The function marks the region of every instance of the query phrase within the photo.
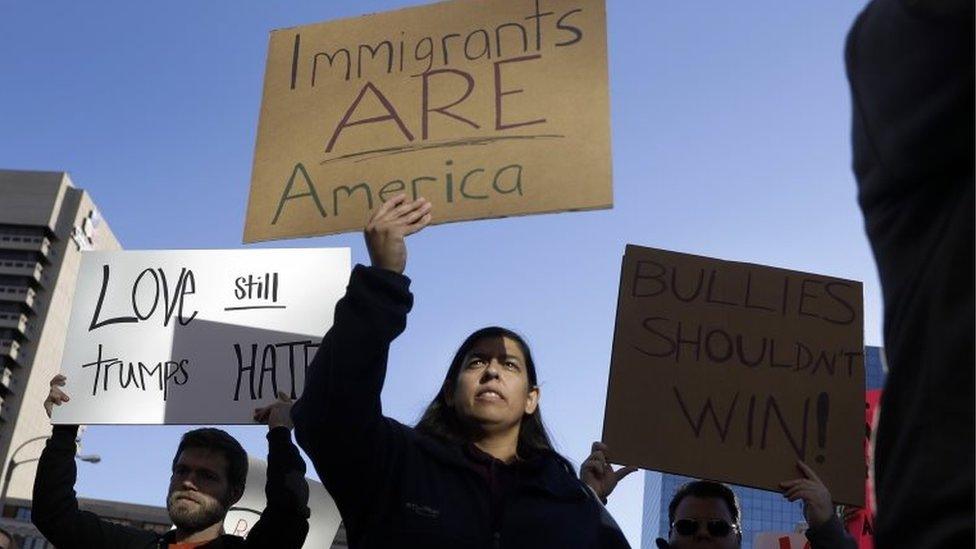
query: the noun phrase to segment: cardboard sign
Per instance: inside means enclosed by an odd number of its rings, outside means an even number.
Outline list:
[[[782,533],[765,532],[756,534],[753,543],[753,549],[810,549],[811,545],[804,534],[792,533]]]
[[[603,436],[614,461],[656,470],[779,491],[779,482],[801,476],[794,463],[802,459],[816,471],[837,501],[862,505],[864,497],[863,440],[864,375],[862,329],[862,285],[857,282],[751,264],[719,260],[629,245],[623,261]]]
[[[273,401],[278,390],[294,398],[301,394],[307,368],[325,331],[331,326],[335,304],[344,293],[350,270],[349,249],[263,249],[259,250],[215,250],[88,252],[83,255],[73,303],[62,366],[71,400],[54,410],[53,422],[72,424],[252,424],[252,409]]]
[[[371,210],[398,193],[429,198],[434,205],[434,223],[612,206],[605,0],[457,0],[389,12],[278,30],[271,32],[244,235],[245,242],[337,233],[363,228]]]
[[[249,466],[244,495],[229,511],[224,521],[224,530],[228,533],[246,538],[251,529],[258,520],[267,503],[265,491],[267,468],[267,461],[248,455]],[[309,549],[331,547],[342,519],[334,501],[320,482],[306,478],[309,486],[309,531],[303,547]]]

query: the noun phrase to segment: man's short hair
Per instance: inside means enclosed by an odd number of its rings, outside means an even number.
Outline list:
[[[740,507],[738,499],[734,492],[727,486],[721,483],[705,480],[695,480],[682,485],[673,496],[669,505],[669,525],[674,523],[676,510],[681,501],[688,496],[692,496],[700,498],[714,498],[721,499],[729,509],[733,524],[740,524]]]
[[[171,465],[175,468],[180,455],[186,448],[195,448],[208,450],[223,455],[228,464],[226,474],[228,479],[228,483],[232,490],[236,489],[243,491],[245,485],[248,469],[248,460],[246,452],[237,440],[223,430],[215,428],[200,428],[186,432],[182,437]]]

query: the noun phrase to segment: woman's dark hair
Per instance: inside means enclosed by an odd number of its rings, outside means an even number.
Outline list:
[[[518,343],[524,355],[527,375],[530,388],[538,386],[537,375],[534,362],[528,345],[520,335],[506,328],[494,326],[480,329],[468,336],[457,350],[439,392],[428,406],[415,428],[420,432],[444,442],[459,444],[470,442],[469,430],[457,415],[455,409],[447,404],[447,391],[455,386],[463,364],[464,358],[477,342],[483,339],[501,337],[508,338]],[[542,451],[554,451],[541,416],[541,411],[538,406],[533,414],[523,414],[520,428],[517,447],[518,453],[523,456]]]
[[[675,520],[675,513],[678,506],[685,497],[690,496],[701,498],[714,498],[721,499],[728,507],[733,524],[738,525],[740,521],[740,507],[738,499],[734,492],[727,486],[721,483],[707,480],[695,480],[682,485],[671,499],[668,510],[669,514],[669,524],[673,524]]]

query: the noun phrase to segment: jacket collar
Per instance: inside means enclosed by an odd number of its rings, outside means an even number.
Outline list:
[[[558,499],[569,500],[580,500],[588,497],[587,489],[578,478],[571,464],[555,451],[544,451],[519,464],[527,474],[520,475],[519,491],[534,492],[541,492]],[[470,465],[463,446],[440,441],[409,428],[417,445],[425,454],[445,465],[463,470],[472,475],[477,475]]]

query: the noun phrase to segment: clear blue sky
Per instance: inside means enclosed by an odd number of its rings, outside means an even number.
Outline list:
[[[417,302],[406,333],[395,342],[384,397],[386,414],[413,423],[440,383],[453,350],[468,332],[487,324],[509,325],[527,335],[537,356],[543,389],[542,410],[560,450],[578,464],[601,433],[620,260],[626,242],[861,280],[865,285],[865,343],[880,345],[881,302],[876,272],[863,230],[850,163],[848,91],[843,66],[843,38],[864,1],[781,2],[689,2],[681,0],[608,0],[615,208],[608,210],[434,226],[411,240],[409,269]],[[272,29],[385,10],[415,3],[390,0],[271,2],[248,1],[84,2],[0,2],[0,168],[67,170],[77,186],[88,190],[127,249],[240,248],[268,36]],[[162,505],[172,456],[181,427],[92,427],[85,436],[84,450],[103,455],[100,465],[82,467],[77,489],[82,496]],[[642,487],[637,474],[618,487],[610,507],[634,545],[639,546]],[[278,246],[352,246],[354,262],[366,260],[359,234],[277,242]],[[253,454],[264,454],[263,427],[231,428]]]

